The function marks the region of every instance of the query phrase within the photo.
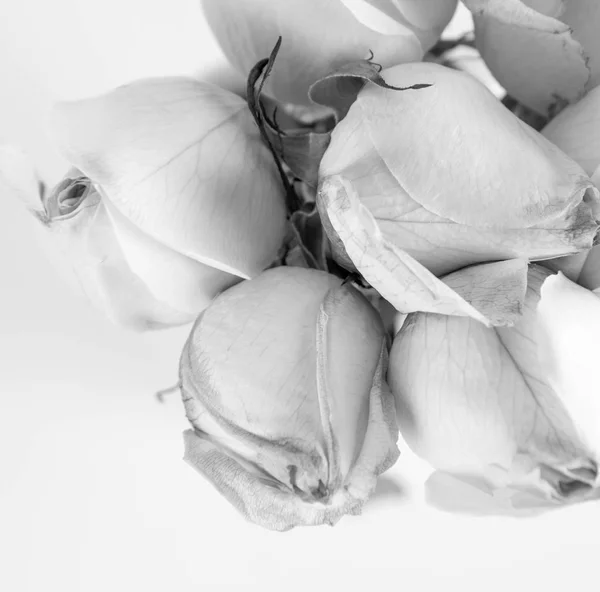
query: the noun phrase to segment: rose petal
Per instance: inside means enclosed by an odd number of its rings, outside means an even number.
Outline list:
[[[547,367],[539,363],[536,311],[539,287],[549,272],[533,266],[523,317],[513,328],[489,329],[471,319],[425,314],[410,315],[395,339],[390,356],[388,379],[397,401],[398,418],[402,433],[412,449],[439,469],[457,475],[468,475],[483,479],[495,488],[512,488],[538,491],[551,498],[566,500],[589,495],[595,484],[597,469],[595,459],[580,439],[576,424],[578,420],[553,389],[547,378]]]
[[[398,435],[395,425],[394,410],[389,391],[383,380],[387,365],[387,352],[384,328],[377,312],[360,293],[349,285],[330,289],[322,303],[317,324],[317,387],[321,409],[321,416],[324,420],[324,433],[328,435],[329,459],[336,459],[330,469],[335,477],[330,480],[341,484],[352,468],[357,458],[364,456],[364,466],[355,475],[368,475],[369,485],[346,482],[345,487],[359,488],[370,493],[375,483],[373,477],[392,465],[398,457],[396,442]],[[362,452],[366,441],[376,438],[371,450]],[[367,398],[364,393],[372,393]]]
[[[548,381],[559,395],[563,403],[573,418],[579,434],[586,446],[600,459],[600,390],[596,381],[597,357],[597,339],[600,332],[600,299],[597,295],[574,283],[560,273],[546,278],[541,288],[541,298],[537,308],[537,315],[540,334],[538,341],[540,345],[540,357],[545,363]]]
[[[82,209],[75,214],[51,222],[49,228],[56,245],[62,252],[62,256],[70,262],[87,297],[115,323],[137,330],[155,329],[188,323],[194,319],[197,313],[177,309],[169,303],[156,298],[148,289],[146,285],[130,267],[121,249],[110,217],[98,193],[93,192],[87,199]]]
[[[23,151],[11,146],[5,145],[0,145],[0,191],[2,194],[11,195],[19,199],[31,212],[39,212],[42,206],[42,202],[40,192],[40,180],[28,155]]]
[[[209,84],[185,78],[144,79],[97,98],[62,104],[55,111],[55,128],[64,154],[93,181],[102,186],[117,209],[144,233],[183,255],[241,277],[253,276],[272,263],[285,235],[285,208],[281,184],[270,155],[261,141],[245,103],[241,98]]]
[[[527,286],[528,262],[523,259],[510,260],[471,266],[443,277],[443,281],[459,295],[487,318],[493,326],[512,325],[521,317]]]
[[[321,413],[317,399],[316,366],[316,324],[320,303],[329,289],[340,284],[341,280],[326,273],[312,270],[276,268],[262,274],[252,281],[236,286],[219,297],[203,314],[192,331],[182,357],[181,371],[188,417],[195,428],[212,434],[219,433],[221,441],[227,442],[229,447],[252,462],[258,463],[282,483],[290,483],[289,466],[298,467],[298,479],[306,478],[315,488],[319,481],[327,482],[328,473],[327,444],[323,436]]]
[[[308,90],[311,84],[346,63],[367,58],[371,50],[377,62],[385,66],[401,62],[421,59],[423,51],[417,37],[400,23],[397,34],[383,34],[361,23],[351,11],[339,0],[324,3],[319,0],[287,0],[283,2],[268,0],[203,0],[202,5],[207,20],[230,62],[245,75],[259,60],[268,56],[280,35],[284,40],[274,69],[264,89],[282,102],[310,105]]]
[[[365,87],[343,121],[333,130],[331,142],[320,164],[320,181],[322,185],[334,178],[341,178],[372,219],[368,232],[381,234],[387,242],[404,251],[434,274],[440,276],[475,263],[518,258],[540,260],[566,255],[591,247],[598,228],[600,193],[581,168],[552,144],[509,112],[480,84],[469,76],[434,64],[405,64],[383,72],[388,80],[401,87],[432,82],[429,88],[402,92],[374,87]],[[348,256],[348,248],[331,229],[331,210],[319,204],[321,215],[337,256],[357,268],[357,262]],[[452,140],[452,149],[439,136]]]
[[[548,114],[557,104],[576,101],[583,95],[591,74],[582,45],[573,35],[569,25],[535,10],[520,0],[464,0],[465,5],[474,13],[475,35],[478,48],[491,71],[505,89],[522,103],[544,115]]]
[[[199,318],[181,357],[180,383],[187,416],[197,432],[186,436],[196,448],[190,462],[208,477],[227,498],[250,519],[269,528],[284,529],[303,524],[335,523],[344,513],[358,513],[374,489],[377,476],[392,465],[397,457],[394,401],[384,379],[387,359],[386,341],[381,321],[365,298],[335,277],[315,270],[275,268],[222,294]]]
[[[600,83],[600,37],[598,34],[598,28],[600,24],[600,4],[595,0],[579,0],[575,1],[567,0],[563,0],[564,11],[560,16],[561,20],[567,24],[572,30],[574,36],[584,49],[586,64],[590,71],[590,79],[588,82],[587,89],[592,89]]]

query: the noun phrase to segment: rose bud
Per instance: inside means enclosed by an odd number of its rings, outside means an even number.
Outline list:
[[[313,106],[308,97],[308,90],[312,84],[345,64],[372,56],[376,62],[386,67],[400,63],[421,60],[425,51],[435,43],[452,17],[457,4],[456,0],[434,0],[426,2],[411,0],[291,0],[275,2],[271,0],[201,0],[207,20],[228,59],[245,76],[259,60],[269,56],[279,36],[284,39],[275,66],[264,89],[267,93],[282,102]]]
[[[597,349],[595,344],[600,327],[600,296],[573,283],[561,274],[555,276],[541,266],[531,265],[523,317],[512,327],[487,328],[473,319],[422,313],[410,314],[394,340],[390,356],[388,379],[395,398],[401,432],[410,448],[436,468],[503,496],[526,492],[533,494],[541,505],[586,499],[597,495],[600,448],[600,397],[597,389],[592,388],[596,381]],[[460,276],[463,270],[451,275]]]
[[[464,0],[464,4],[473,12],[477,47],[492,73],[509,94],[527,106],[544,115],[551,115],[567,103],[578,100],[584,93],[600,84],[600,3],[594,0]]]
[[[598,188],[600,188],[600,86],[591,91],[580,101],[567,107],[542,130],[542,134],[582,166]],[[578,254],[552,260],[544,264],[552,270],[561,271],[572,280],[589,289],[595,289],[600,287],[600,247],[595,246],[590,249]]]
[[[484,86],[468,75],[436,64],[422,63],[400,65],[381,73],[388,84],[401,87],[426,83],[432,86],[418,90],[398,91],[367,85],[332,134],[331,142],[320,164],[318,206],[339,264],[359,271],[372,286],[402,312],[423,311],[451,313],[433,306],[447,297],[438,293],[432,274],[439,277],[466,266],[484,262],[514,259],[541,260],[573,253],[592,247],[600,194],[581,167],[550,142],[507,110]],[[406,299],[418,284],[435,294],[430,308],[405,308]]]
[[[51,233],[61,240],[88,295],[115,321],[141,330],[190,322],[223,290],[244,279],[254,277],[273,262],[286,234],[286,214],[281,183],[269,152],[261,142],[258,131],[243,99],[209,84],[186,78],[145,79],[122,87],[97,98],[61,104],[56,110],[54,126],[62,152],[75,168],[45,197],[42,215]]]
[[[357,514],[374,489],[377,476],[389,468],[397,458],[395,413],[392,396],[384,379],[387,363],[387,342],[382,322],[375,310],[359,292],[336,277],[320,271],[279,266],[220,295],[199,317],[183,351],[180,366],[180,385],[187,415],[194,429],[185,433],[186,461],[206,477],[247,519],[272,530],[286,530],[299,525],[335,524],[344,514]]]

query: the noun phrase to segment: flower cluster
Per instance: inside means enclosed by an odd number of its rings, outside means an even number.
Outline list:
[[[25,195],[30,209],[62,245],[92,301],[118,324],[142,330],[194,323],[181,357],[179,387],[191,429],[185,433],[185,458],[249,519],[270,529],[285,530],[298,525],[333,524],[346,514],[357,514],[374,490],[377,477],[396,462],[399,429],[408,446],[437,469],[518,501],[520,493],[549,506],[596,498],[600,489],[600,389],[595,382],[595,339],[600,330],[600,247],[596,247],[600,216],[600,9],[593,0],[463,0],[474,16],[476,48],[508,96],[499,99],[475,76],[447,65],[441,34],[455,12],[458,0],[286,0],[203,0],[204,14],[231,65],[249,81],[232,89],[192,78],[141,79],[99,97],[58,105],[52,122],[56,143],[73,166],[53,190],[32,196],[38,187],[8,149],[0,154],[4,183]]]

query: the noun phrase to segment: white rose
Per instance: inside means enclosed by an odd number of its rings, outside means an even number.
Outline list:
[[[344,514],[357,514],[374,489],[377,476],[391,466],[398,456],[394,400],[384,379],[387,363],[387,340],[380,316],[359,292],[336,277],[320,271],[289,267],[271,268],[253,280],[239,284],[218,297],[199,318],[184,349],[180,366],[180,384],[186,411],[194,430],[185,433],[186,460],[209,480],[248,519],[270,529],[285,530],[300,525],[335,524]]]
[[[600,296],[569,281],[563,274],[554,275],[534,264],[529,271],[529,283],[522,318],[512,327],[488,328],[472,319],[421,313],[410,315],[396,336],[391,350],[388,380],[396,399],[400,429],[409,446],[437,469],[480,485],[485,489],[527,491],[536,495],[541,503],[577,500],[597,495],[600,454],[600,392],[597,386],[597,336],[600,330]]]
[[[598,227],[599,192],[580,166],[549,141],[509,112],[485,87],[469,75],[431,63],[398,65],[381,73],[388,84],[400,87],[430,83],[426,89],[398,91],[367,85],[332,134],[331,142],[320,164],[318,206],[338,261],[345,267],[358,270],[372,286],[403,313],[418,310],[454,314],[447,290],[435,278],[469,265],[513,259],[541,260],[573,253],[590,248]]]
[[[244,100],[211,84],[185,78],[143,79],[96,98],[61,104],[55,109],[54,128],[61,151],[75,167],[44,200],[43,211],[37,213],[63,247],[90,298],[115,321],[141,330],[190,322],[223,290],[244,279],[254,277],[274,261],[285,237],[286,217],[282,185],[269,152],[263,144]]]

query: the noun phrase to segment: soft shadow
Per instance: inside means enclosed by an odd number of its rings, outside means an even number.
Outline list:
[[[441,471],[435,471],[425,483],[425,494],[427,502],[432,506],[442,511],[475,516],[506,516],[522,518],[531,517],[563,507],[562,504],[554,503],[527,491],[506,490],[494,491],[485,483],[468,477],[457,476]]]
[[[378,478],[375,491],[369,499],[368,507],[372,508],[401,503],[407,501],[409,497],[408,492],[409,489],[407,484],[402,482],[397,476],[393,478],[387,475],[384,475]]]

